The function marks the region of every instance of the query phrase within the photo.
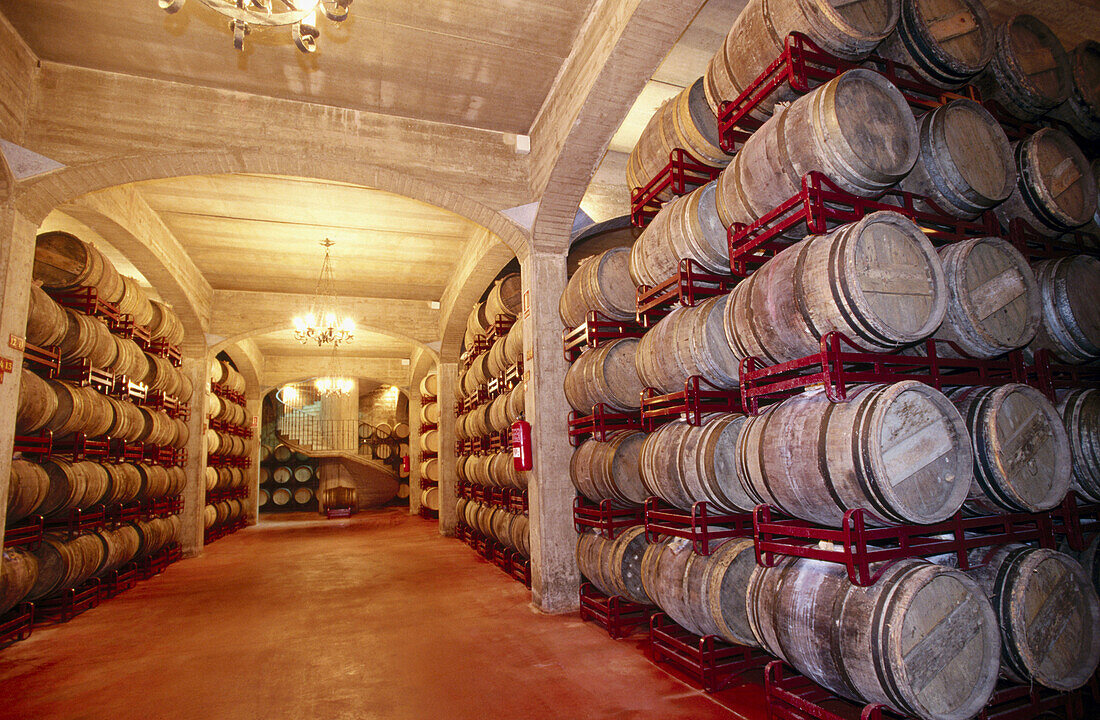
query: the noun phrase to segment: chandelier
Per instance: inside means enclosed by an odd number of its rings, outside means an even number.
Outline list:
[[[321,244],[326,250],[314,296],[309,311],[303,316],[293,317],[294,336],[302,345],[314,341],[319,347],[329,343],[335,348],[354,339],[354,324],[350,317],[338,318],[336,310],[336,300],[333,269],[331,265],[329,248],[336,244],[326,238]]]
[[[229,26],[234,35],[234,45],[237,50],[242,50],[245,36],[249,34],[253,27],[281,27],[290,26],[293,39],[298,48],[305,53],[315,52],[317,40],[320,34],[317,24],[318,9],[331,21],[339,23],[347,19],[352,0],[198,0],[204,5],[230,18]],[[159,7],[170,14],[178,12],[187,0],[157,0]]]
[[[313,386],[321,396],[337,396],[348,395],[354,387],[354,380],[346,376],[337,357],[336,348],[334,347],[327,368],[327,375],[316,379]]]

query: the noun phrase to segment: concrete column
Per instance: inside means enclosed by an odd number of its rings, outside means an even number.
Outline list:
[[[532,584],[532,600],[539,609],[552,613],[571,612],[579,607],[579,573],[575,558],[576,536],[572,520],[572,506],[575,494],[568,472],[568,461],[573,451],[568,442],[567,423],[568,406],[562,389],[567,367],[561,349],[561,327],[558,311],[558,302],[567,280],[565,254],[532,253],[521,263],[524,298],[524,343],[525,417],[532,427],[533,469],[528,474]]]
[[[450,362],[439,364],[439,403],[440,415],[439,428],[440,446],[438,455],[440,467],[439,498],[440,509],[439,514],[440,533],[445,536],[454,536],[457,524],[457,486],[455,440],[455,424],[456,420],[455,407],[458,376],[458,363]]]
[[[185,557],[195,557],[202,553],[204,542],[204,514],[206,502],[205,472],[207,465],[205,434],[208,427],[206,402],[209,394],[209,380],[210,359],[205,346],[184,347],[181,370],[192,382],[194,390],[190,405],[191,416],[188,421],[189,439],[186,446],[187,462],[185,466],[186,482],[183,494],[184,504],[181,520],[181,543]]]
[[[32,273],[36,227],[22,217],[8,201],[0,204],[0,359],[11,362],[11,372],[0,375],[0,548],[3,542],[15,428],[14,421],[17,409],[22,365],[22,354],[8,345],[10,335],[24,339]]]
[[[245,470],[246,476],[246,483],[249,488],[249,494],[244,503],[245,515],[249,525],[257,525],[259,508],[258,504],[260,480],[259,476],[260,464],[260,421],[262,410],[262,394],[258,388],[252,388],[246,392],[246,424],[251,425],[253,417],[257,418],[252,441],[254,445],[249,455],[252,462],[251,467]]]
[[[408,479],[410,488],[409,509],[411,515],[418,514],[420,507],[420,486],[421,474],[419,457],[420,449],[420,429],[421,395],[418,383],[414,383],[409,394],[409,441],[410,470]]]

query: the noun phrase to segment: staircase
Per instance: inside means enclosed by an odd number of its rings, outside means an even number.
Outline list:
[[[397,476],[390,467],[358,453],[358,420],[338,421],[320,419],[320,402],[287,412],[282,412],[277,416],[275,430],[277,440],[295,451],[314,458],[338,458],[347,470],[363,482],[384,478],[391,481]]]

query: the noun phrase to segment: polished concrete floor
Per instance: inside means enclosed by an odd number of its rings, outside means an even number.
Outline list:
[[[221,720],[500,719],[645,719],[764,718],[759,679],[711,698],[646,660],[639,640],[611,641],[600,628],[571,616],[546,616],[531,608],[526,590],[458,541],[439,537],[435,525],[393,509],[327,522],[314,515],[286,516],[234,534],[208,547],[201,559],[187,560],[63,626],[40,629],[30,639],[0,651],[0,720]]]

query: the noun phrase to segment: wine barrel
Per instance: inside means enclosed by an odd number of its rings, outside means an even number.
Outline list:
[[[1100,594],[1100,533],[1090,535],[1085,535],[1085,547],[1080,551],[1073,550],[1069,545],[1068,540],[1062,542],[1059,551],[1069,555],[1078,561],[1089,578],[1095,591]]]
[[[1071,73],[1072,85],[1068,100],[1049,114],[1054,117],[1070,125],[1081,138],[1090,142],[1100,142],[1100,43],[1092,40],[1087,40],[1078,45],[1069,55],[1068,61]]]
[[[1081,363],[1100,357],[1100,310],[1096,301],[1096,288],[1100,286],[1100,261],[1091,256],[1079,255],[1041,261],[1033,266],[1039,286],[1042,305],[1042,322],[1033,341],[1026,348],[1031,353],[1046,348],[1060,361],[1070,363]]]
[[[18,434],[30,434],[36,432],[50,423],[58,408],[58,397],[46,381],[25,367],[21,369],[18,402],[15,421],[15,429]]]
[[[1040,391],[1023,384],[1007,384],[999,387],[963,387],[950,390],[947,394],[963,416],[970,434],[975,463],[972,486],[965,508],[975,514],[998,514],[1004,512],[1041,512],[1059,505],[1070,487],[1072,475],[1072,457],[1066,430],[1057,409]]]
[[[66,322],[65,333],[57,344],[63,360],[73,360],[86,357],[94,368],[105,368],[115,362],[118,352],[118,346],[106,325],[99,319],[65,307]]]
[[[171,445],[178,449],[183,449],[187,444],[190,438],[190,431],[186,422],[178,417],[172,419],[174,427],[174,440]]]
[[[103,502],[103,498],[108,494],[110,487],[110,476],[105,466],[100,464],[88,461],[80,461],[79,465],[83,467],[86,482],[83,495],[78,502],[78,506],[82,508],[89,508]]]
[[[644,230],[631,248],[629,270],[633,285],[654,287],[677,273],[681,259],[691,259],[710,272],[729,272],[729,256],[727,231],[718,214],[715,199],[717,182],[711,182],[663,205],[655,218]]]
[[[895,31],[875,50],[876,54],[904,64],[913,69],[921,79],[928,83],[944,89],[958,89],[984,70],[992,58],[995,46],[994,27],[987,10],[979,0],[901,0],[899,17]]]
[[[528,487],[529,479],[527,473],[516,470],[514,459],[510,451],[503,451],[490,456],[489,473],[499,487],[510,487],[523,490]]]
[[[313,491],[307,487],[300,487],[294,490],[294,502],[298,505],[306,505],[313,501],[314,497]]]
[[[439,467],[439,462],[437,458],[430,458],[421,463],[421,478],[429,481],[438,482],[440,478]]]
[[[522,418],[524,414],[525,393],[526,387],[525,382],[520,382],[508,394],[508,400],[506,405],[506,409],[509,423],[513,423],[517,420]]]
[[[426,403],[421,406],[421,422],[425,424],[438,424],[440,417],[439,405],[436,403]]]
[[[919,122],[920,153],[912,170],[899,184],[900,189],[930,198],[936,208],[928,208],[926,203],[921,202],[925,209],[941,211],[961,218],[972,218],[1008,199],[1016,183],[1016,165],[1011,146],[1003,128],[989,112],[979,104],[969,99],[958,99],[939,107],[923,116]]]
[[[438,374],[433,372],[426,375],[421,379],[420,387],[421,395],[434,397],[438,395]]]
[[[129,503],[137,499],[141,493],[142,481],[141,473],[136,466],[130,463],[118,463],[105,466],[110,478],[110,484],[109,489],[103,500],[104,504],[108,505]]]
[[[31,285],[25,335],[26,342],[44,348],[59,344],[64,337],[68,326],[68,319],[64,309],[36,285]]]
[[[24,600],[36,584],[38,573],[38,563],[35,555],[21,548],[3,548],[0,552],[0,617]]]
[[[439,434],[437,430],[430,430],[420,435],[421,448],[426,451],[438,453],[439,449]]]
[[[141,497],[146,500],[156,499],[166,497],[171,487],[170,479],[166,470],[163,466],[143,463],[135,463],[142,480]]]
[[[302,465],[295,468],[293,472],[293,476],[296,482],[301,483],[309,482],[313,478],[314,474],[313,468],[306,465]]]
[[[81,287],[95,287],[100,298],[109,302],[117,302],[121,297],[123,288],[120,278],[113,266],[95,247],[65,232],[54,231],[39,234],[36,239],[33,273],[34,279],[40,281],[45,289],[69,290]]]
[[[564,325],[569,328],[584,324],[588,312],[595,311],[612,320],[633,320],[635,316],[635,287],[630,275],[630,267],[632,252],[630,247],[616,247],[584,260],[576,272],[571,276],[559,302],[559,315]],[[522,337],[512,343],[522,349]]]
[[[131,316],[135,324],[146,328],[154,317],[154,312],[147,294],[135,279],[122,275],[123,292],[118,301],[118,307],[120,311]]]
[[[145,416],[141,413],[141,408],[127,401],[118,400],[107,395],[106,402],[111,406],[112,416],[112,422],[106,432],[111,438],[124,440],[128,442],[136,442],[145,432]],[[187,437],[186,425],[183,425],[184,438]],[[177,431],[181,425],[177,423]]]
[[[642,337],[638,345],[635,360],[638,375],[644,386],[657,389],[664,393],[682,392],[689,376],[698,376],[714,387],[729,389],[738,388],[739,361],[726,339],[724,332],[724,322],[729,294],[710,298],[693,307],[677,306]]]
[[[1056,237],[1090,222],[1097,209],[1097,186],[1089,162],[1077,144],[1066,133],[1050,128],[1042,128],[1013,146],[1018,177],[1010,197],[993,211],[1006,229],[1014,218],[1022,218],[1039,234],[1049,237]]]
[[[490,377],[497,378],[501,377],[509,364],[506,359],[504,349],[506,341],[506,337],[500,337],[495,340],[491,346],[487,354],[487,367]]]
[[[1072,489],[1086,500],[1093,502],[1100,502],[1100,409],[1100,391],[1092,387],[1079,389],[1059,390],[1057,394],[1058,403],[1057,407],[1066,428],[1073,461]]]
[[[515,364],[521,359],[523,348],[523,320],[520,316],[515,321],[505,337],[505,343],[504,347],[505,359],[509,366]]]
[[[933,335],[934,339],[952,342],[969,357],[991,358],[1026,345],[1033,339],[1038,329],[1042,310],[1038,283],[1032,270],[1023,255],[1007,242],[998,238],[974,238],[947,245],[938,250],[946,280],[947,300],[944,321]],[[957,355],[949,346],[940,343],[936,353],[949,357]]]
[[[641,561],[647,545],[643,526],[636,526],[626,530],[614,540],[608,540],[595,533],[589,532],[582,533],[578,540],[576,555],[581,573],[606,595],[622,597],[638,604],[649,605],[653,604],[642,586]]]
[[[354,487],[337,486],[325,490],[323,494],[324,508],[349,508],[358,509],[357,491]]]
[[[1070,691],[1086,685],[1100,661],[1100,603],[1091,580],[1077,561],[1068,555],[1053,550],[1008,544],[993,551],[982,549],[972,553],[972,567],[986,561],[968,573],[981,587],[991,602],[1000,622],[1002,643],[1001,672],[1012,682],[1027,684],[1035,683],[1061,691]]]
[[[393,454],[393,447],[387,443],[377,445],[374,449],[375,458],[383,460],[390,458]]]
[[[141,537],[141,547],[138,553],[139,557],[144,557],[157,553],[173,540],[173,530],[169,520],[175,519],[178,523],[178,516],[174,516],[168,520],[162,519],[154,519],[146,521],[140,521],[134,524]]]
[[[438,511],[439,509],[439,493],[438,488],[435,487],[426,489],[421,492],[421,505],[429,510]]]
[[[637,507],[644,503],[649,494],[642,481],[639,460],[646,434],[641,432],[621,431],[611,435],[606,443],[590,439],[581,444],[574,452],[569,465],[570,477],[575,488],[588,499],[597,504],[607,499],[616,507]]]
[[[706,633],[716,635],[731,643],[749,646],[759,645],[749,623],[746,605],[746,595],[749,579],[756,565],[753,539],[733,539],[721,546],[709,556],[693,556],[687,569],[690,607],[701,610],[697,616],[699,624]],[[694,579],[701,569],[703,574],[699,580]]]
[[[276,446],[273,453],[274,458],[276,462],[283,463],[289,461],[291,454],[290,448],[281,444]]]
[[[699,79],[660,106],[645,127],[627,159],[626,178],[629,190],[644,188],[668,165],[672,151],[677,148],[684,149],[698,162],[711,167],[724,167],[731,158],[720,148],[716,115],[708,107],[703,77]],[[666,200],[672,197],[671,188],[666,188],[657,195]]]
[[[641,403],[640,394],[643,388],[635,363],[638,340],[634,338],[623,338],[613,340],[595,349],[586,350],[568,369],[564,382],[565,395],[571,407],[581,413],[589,415],[596,404],[602,403],[615,410],[626,411],[639,408]]]
[[[107,397],[90,386],[76,387],[76,391],[84,396],[84,401],[87,407],[87,418],[82,428],[83,432],[90,437],[99,437],[106,434],[114,423],[114,412],[113,405],[109,402]]]
[[[847,403],[834,404],[823,392],[796,395],[770,407],[761,415],[747,418],[738,438],[738,474],[749,496],[778,508],[786,514],[822,525],[839,527],[845,511],[859,507],[888,522],[927,524],[944,521],[960,509],[971,486],[974,459],[965,422],[948,398],[938,391],[914,380],[895,383],[864,385],[849,390]]]
[[[272,492],[272,501],[275,506],[282,507],[287,505],[291,502],[293,495],[291,491],[284,487],[280,487]]]
[[[92,410],[89,405],[88,396],[78,387],[66,382],[55,380],[46,380],[47,385],[56,397],[56,409],[53,415],[45,427],[59,437],[82,431],[87,424]]]
[[[141,381],[151,389],[160,391],[173,397],[177,395],[180,388],[180,374],[168,359],[147,353],[146,358],[148,367],[146,375]]]
[[[773,365],[819,352],[819,340],[830,331],[840,331],[864,349],[879,351],[893,349],[926,338],[942,323],[946,310],[945,276],[940,259],[922,231],[910,220],[894,212],[875,212],[854,223],[842,226],[825,235],[811,236],[784,249],[746,280],[736,286],[726,307],[725,334],[737,357],[756,356]]]
[[[166,494],[169,497],[180,495],[186,487],[186,475],[182,467],[174,466],[170,466],[165,469],[168,477],[168,490]]]
[[[860,2],[838,3],[827,0],[751,0],[737,16],[720,50],[709,62],[705,77],[706,96],[712,112],[717,116],[722,101],[734,101],[783,51],[786,38],[792,31],[802,32],[827,53],[850,60],[859,60],[871,53],[894,29],[899,17],[899,3],[895,0],[864,0]],[[797,95],[785,83],[764,100],[755,116],[761,119],[771,112],[776,102],[793,100]]]
[[[852,586],[842,565],[786,557],[773,568],[756,568],[750,576],[746,602],[750,625],[761,646],[833,693],[863,703],[883,703],[902,716],[933,720],[962,720],[973,717],[988,701],[998,677],[1000,646],[997,617],[978,584],[962,572],[916,559],[904,559],[886,569],[876,584],[866,588]]]
[[[70,462],[56,457],[42,464],[49,479],[49,489],[38,509],[40,514],[49,517],[61,515],[79,507],[88,489],[88,478],[87,471],[90,463],[80,462]]]
[[[176,439],[176,424],[167,414],[161,411],[144,408],[140,408],[144,421],[144,429],[139,438],[143,443],[159,446],[171,446]],[[223,452],[224,440],[226,436],[219,434],[219,452]]]
[[[919,152],[919,138],[914,115],[898,89],[878,73],[864,69],[851,70],[816,88],[773,116],[748,139],[731,164],[719,177],[716,196],[718,212],[727,227],[739,222],[750,224],[800,191],[802,176],[812,170],[821,172],[841,188],[858,196],[876,196],[902,179],[914,165]],[[794,224],[785,234],[796,240],[806,235],[805,223]]]
[[[94,534],[86,534],[67,540],[61,535],[47,534],[43,536],[41,545],[34,553],[38,562],[38,577],[26,599],[35,600],[50,596],[63,589],[75,588],[87,581],[101,564],[106,550]]]
[[[520,273],[511,273],[497,280],[487,295],[485,303],[486,309],[485,313],[490,321],[494,321],[500,316],[507,318],[514,318],[518,316],[522,308],[522,287]]]
[[[508,429],[510,424],[507,415],[507,404],[508,400],[507,395],[500,394],[489,403],[486,418],[488,426],[491,432],[499,433]]]
[[[408,424],[403,422],[397,422],[393,427],[393,438],[400,440],[407,440],[410,435],[410,429]]]
[[[141,536],[136,527],[128,524],[124,524],[112,529],[104,529],[93,534],[103,546],[103,557],[102,561],[93,574],[97,576],[101,576],[118,569],[133,560],[140,550],[141,542]]]
[[[148,372],[148,357],[134,341],[130,339],[114,336],[117,348],[117,356],[113,367],[106,368],[119,375],[123,375],[135,381],[146,376]],[[190,399],[190,390],[185,398],[181,395],[180,400]],[[191,388],[190,380],[187,380],[186,388]]]
[[[1032,120],[1054,109],[1068,99],[1072,85],[1068,56],[1055,33],[1038,19],[1028,14],[1017,14],[1004,21],[995,30],[995,50],[986,71],[974,81],[985,100],[995,102],[1010,114],[1021,120]]]
[[[154,339],[165,339],[173,345],[177,345],[184,339],[184,331],[182,323],[177,315],[165,303],[151,299],[152,317],[147,328]]]
[[[262,508],[269,504],[271,500],[270,494],[267,489],[260,489],[257,499],[259,509]]]
[[[512,545],[524,558],[530,558],[529,520],[527,516],[522,514],[517,514],[509,530],[512,538]]]
[[[16,458],[11,461],[10,476],[8,492],[6,521],[8,525],[13,525],[37,511],[46,499],[50,489],[50,478],[42,466],[21,458]]]

